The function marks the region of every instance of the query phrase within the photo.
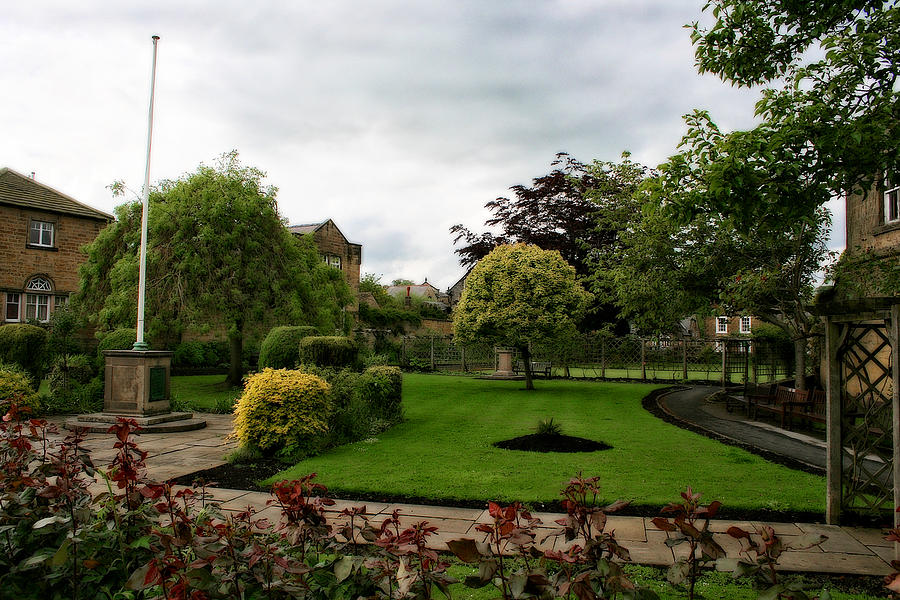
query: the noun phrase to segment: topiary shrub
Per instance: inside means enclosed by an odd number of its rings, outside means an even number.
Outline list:
[[[299,342],[299,355],[301,363],[314,365],[322,367],[330,367],[341,368],[350,366],[358,361],[359,349],[355,342],[348,337],[338,336],[319,336],[317,337],[306,337]]]
[[[398,367],[386,366],[373,366],[365,370],[360,376],[357,382],[357,394],[365,403],[374,417],[393,423],[399,422],[402,417],[401,404],[402,382],[402,372]]]
[[[173,352],[172,363],[172,367],[198,367],[205,366],[205,352],[204,346],[201,342],[195,341],[180,342],[175,348]]]
[[[13,364],[20,366],[32,379],[36,387],[43,378],[45,353],[48,336],[47,332],[43,328],[27,324],[7,324],[0,327],[0,363]]]
[[[40,409],[40,399],[31,383],[28,373],[18,365],[0,364],[0,416],[5,415],[9,408],[13,398],[18,396],[17,400],[20,407],[27,406],[37,413]]]
[[[321,378],[301,371],[282,369],[266,369],[247,378],[244,390],[235,409],[234,432],[241,445],[259,449],[268,454],[280,451],[292,455],[314,451],[328,430],[328,420],[334,409],[329,384]]]
[[[132,328],[119,328],[111,331],[103,335],[99,343],[97,351],[99,356],[103,357],[103,351],[110,350],[131,350],[136,340],[136,330]]]
[[[299,348],[300,341],[307,337],[318,336],[318,330],[311,326],[279,326],[271,329],[260,346],[259,359],[258,365],[260,369],[269,368],[294,368],[300,363]]]

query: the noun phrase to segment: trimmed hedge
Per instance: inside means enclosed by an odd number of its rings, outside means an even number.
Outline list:
[[[318,329],[311,326],[279,326],[271,329],[261,344],[258,365],[259,369],[268,368],[295,368],[300,362],[300,342],[305,338],[319,335]]]
[[[110,350],[131,350],[136,340],[136,329],[132,328],[119,328],[111,331],[105,334],[100,340],[97,350],[98,356],[103,357],[103,351]]]
[[[44,368],[45,351],[47,346],[48,334],[43,328],[28,324],[7,324],[0,327],[0,363],[14,364],[20,366],[33,380],[35,385],[39,384],[43,376]]]
[[[5,415],[9,408],[11,399],[20,394],[19,403],[20,408],[26,406],[31,408],[33,412],[38,412],[40,408],[40,399],[31,383],[28,373],[17,365],[8,365],[0,364],[0,416]]]
[[[357,362],[359,354],[359,347],[351,338],[342,336],[320,336],[316,337],[306,337],[299,342],[299,355],[301,363],[315,365],[321,367],[333,367],[338,368],[349,367]]]
[[[376,417],[392,423],[400,422],[402,417],[401,404],[402,382],[402,372],[398,367],[388,366],[373,366],[365,370],[360,376],[356,385],[358,395],[369,408],[370,412]]]
[[[328,420],[334,408],[329,384],[319,377],[296,370],[276,369],[266,369],[247,378],[244,391],[235,407],[234,432],[242,447],[259,449],[267,453],[282,451],[294,455],[308,451],[315,451],[328,431]]]

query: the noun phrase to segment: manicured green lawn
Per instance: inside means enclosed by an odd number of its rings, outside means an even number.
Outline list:
[[[294,478],[313,471],[333,492],[349,495],[366,492],[448,499],[541,502],[558,500],[561,487],[573,474],[599,475],[606,500],[629,499],[640,505],[661,506],[677,498],[687,485],[704,494],[705,501],[719,500],[729,508],[824,511],[824,478],[775,465],[742,450],[722,444],[662,422],[641,408],[641,399],[658,385],[557,380],[536,382],[537,391],[525,391],[521,382],[492,381],[444,375],[404,374],[403,383],[404,422],[374,439],[354,443],[303,461],[272,479]],[[604,441],[614,449],[590,453],[537,453],[500,450],[491,443],[530,433],[540,419],[552,418],[563,426],[563,433]]]
[[[225,375],[197,375],[193,376],[171,376],[170,384],[172,393],[179,404],[192,410],[201,411],[205,410],[210,411],[216,408],[225,406],[237,399],[241,393],[241,389],[229,389],[223,387]]]

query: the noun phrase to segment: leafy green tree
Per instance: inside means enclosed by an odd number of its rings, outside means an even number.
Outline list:
[[[416,285],[412,280],[403,278],[397,278],[392,281],[391,285],[396,286],[407,286]]]
[[[643,332],[671,333],[679,320],[690,314],[752,314],[780,327],[794,341],[799,383],[805,373],[805,350],[816,322],[805,309],[812,299],[816,276],[829,256],[826,244],[830,223],[828,212],[822,207],[812,217],[748,224],[738,229],[735,217],[707,210],[685,222],[664,209],[663,191],[669,183],[664,176],[648,181],[641,193],[631,200],[631,208],[619,211],[620,243],[610,251],[597,253],[593,292],[614,297],[622,317],[634,321]],[[691,173],[700,191],[704,184],[704,171],[699,169]]]
[[[147,272],[147,333],[152,340],[173,342],[187,329],[225,330],[230,346],[230,366],[226,384],[237,385],[241,380],[244,337],[282,323],[314,325],[324,332],[342,328],[342,310],[351,300],[350,290],[339,271],[323,265],[309,237],[298,239],[289,232],[277,211],[274,187],[262,185],[264,174],[256,168],[242,166],[235,151],[222,155],[215,167],[202,165],[193,173],[160,183],[150,196]],[[82,269],[78,300],[94,323],[105,329],[135,325],[136,313],[138,250],[140,231],[140,204],[131,203],[116,207],[117,221],[105,229],[87,249],[88,258]]]
[[[484,225],[498,231],[476,234],[459,223],[451,228],[455,244],[463,243],[455,251],[460,257],[460,263],[465,266],[472,266],[498,245],[518,243],[534,244],[546,250],[557,250],[566,262],[575,268],[579,281],[589,278],[592,272],[590,257],[594,250],[615,244],[618,234],[614,219],[602,219],[604,225],[598,226],[598,219],[608,211],[617,211],[630,198],[647,175],[646,167],[630,160],[630,155],[625,152],[620,163],[600,161],[585,164],[564,153],[557,154],[550,173],[533,179],[531,185],[512,185],[513,198],[501,197],[486,203],[485,207],[493,214]],[[590,331],[615,319],[615,312],[603,296],[596,296],[579,326]]]
[[[900,8],[894,0],[844,0],[832,2],[771,2],[767,0],[709,0],[703,8],[713,17],[710,25],[693,24],[692,33],[699,72],[710,72],[737,86],[765,86],[755,109],[762,123],[751,131],[730,134],[724,143],[708,135],[713,132],[703,123],[692,124],[688,140],[694,155],[709,153],[712,162],[720,164],[720,177],[713,180],[709,194],[701,197],[679,196],[671,201],[687,212],[702,206],[755,218],[740,220],[739,225],[774,216],[792,218],[813,216],[815,208],[834,196],[883,182],[882,175],[896,182],[900,177],[900,87],[896,84],[900,66]],[[670,167],[677,169],[681,166],[676,161]],[[727,147],[724,157],[717,156]]]
[[[488,340],[497,344],[517,348],[525,364],[526,388],[534,390],[529,347],[530,343],[549,342],[575,334],[575,325],[591,300],[591,296],[576,280],[575,269],[565,262],[558,251],[543,250],[536,246],[520,244],[498,246],[478,262],[469,275],[454,316],[454,332],[460,341]]]

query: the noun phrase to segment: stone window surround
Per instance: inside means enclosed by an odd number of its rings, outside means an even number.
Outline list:
[[[48,251],[58,251],[57,239],[58,233],[58,220],[43,216],[39,218],[35,217],[29,217],[28,225],[28,229],[26,233],[26,248]],[[49,225],[49,229],[51,237],[51,242],[49,245],[38,242],[36,243],[32,241],[32,232],[36,231],[35,224],[45,225]],[[40,231],[46,231],[46,229],[41,228]]]
[[[21,321],[21,316],[22,292],[5,292],[5,300],[3,316],[4,316],[4,321],[13,323]],[[15,305],[15,318],[10,318],[9,309],[13,305]],[[14,302],[12,301],[14,296]]]

